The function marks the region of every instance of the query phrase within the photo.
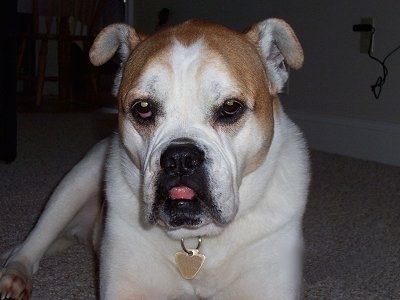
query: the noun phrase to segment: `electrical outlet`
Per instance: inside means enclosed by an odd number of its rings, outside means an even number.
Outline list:
[[[361,31],[360,34],[360,53],[367,53],[369,52],[370,44],[371,42],[371,53],[373,52],[374,44],[372,31]],[[371,17],[367,17],[365,18],[361,18],[361,20],[360,24],[367,24],[372,25],[373,28],[374,26],[374,19]]]

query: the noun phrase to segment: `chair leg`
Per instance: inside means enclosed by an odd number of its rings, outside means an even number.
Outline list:
[[[58,62],[58,101],[62,101],[66,99],[65,80],[65,43],[62,39],[57,42],[58,44],[57,60]]]
[[[64,86],[66,98],[71,104],[75,99],[73,99],[75,95],[74,94],[72,80],[71,65],[76,62],[72,62],[71,51],[71,43],[72,42],[69,41],[65,42],[64,51],[65,72],[64,75]]]
[[[17,74],[20,74],[22,70],[21,69],[23,64],[25,52],[26,44],[26,40],[24,37],[21,41],[21,42],[18,53],[17,62]]]
[[[40,44],[39,54],[38,61],[38,70],[37,79],[36,100],[36,106],[40,106],[41,104],[42,97],[43,93],[44,84],[46,73],[47,56],[48,46],[48,41],[46,40],[42,40]]]

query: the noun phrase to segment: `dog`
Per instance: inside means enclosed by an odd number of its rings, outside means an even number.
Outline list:
[[[198,20],[192,20],[159,31],[150,36],[142,36],[126,24],[111,24],[98,34],[90,51],[90,60],[95,65],[103,65],[118,52],[122,66],[115,79],[115,91],[118,101],[118,132],[94,146],[57,186],[37,224],[22,244],[10,252],[1,272],[0,289],[1,298],[29,299],[32,291],[31,279],[45,253],[59,251],[77,241],[91,243],[99,252],[99,299],[296,299],[301,296],[303,239],[302,234],[302,218],[306,204],[310,173],[307,147],[301,131],[286,115],[279,99],[279,94],[288,78],[286,64],[295,69],[301,68],[304,59],[302,47],[291,27],[284,20],[271,18],[257,23],[242,34],[220,25]]]

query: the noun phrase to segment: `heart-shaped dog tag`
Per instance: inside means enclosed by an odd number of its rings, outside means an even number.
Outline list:
[[[195,249],[187,249],[187,252],[183,251],[177,252],[175,255],[175,259],[179,270],[181,274],[184,279],[189,279],[189,280],[194,278],[200,270],[205,260],[205,256],[203,254],[199,254],[199,250]]]

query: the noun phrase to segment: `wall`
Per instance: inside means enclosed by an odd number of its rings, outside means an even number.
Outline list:
[[[395,157],[400,153],[400,144],[393,139],[400,140],[400,50],[387,60],[389,74],[380,99],[376,100],[369,87],[381,73],[380,65],[368,58],[367,54],[360,54],[358,50],[359,34],[352,31],[352,25],[359,22],[361,17],[374,17],[376,29],[374,55],[381,58],[400,43],[400,1],[396,0],[377,1],[373,0],[301,1],[294,0],[288,1],[271,0],[267,1],[255,0],[240,1],[236,0],[167,0],[149,1],[141,0],[135,2],[135,25],[139,30],[152,31],[155,27],[157,10],[167,6],[171,11],[171,22],[174,23],[194,17],[204,18],[224,24],[239,30],[246,28],[253,23],[268,17],[279,17],[288,21],[294,28],[304,48],[305,54],[305,64],[302,70],[291,73],[289,96],[282,96],[285,107],[305,130],[313,147],[322,150],[400,165],[400,159],[387,159],[388,156]],[[366,137],[362,140],[352,139],[352,135],[357,135],[359,126],[364,130],[369,127],[374,132],[359,134]],[[375,145],[376,139],[385,136],[386,145]],[[364,147],[369,147],[373,153],[366,151],[356,151]],[[390,135],[380,134],[390,127]],[[322,133],[321,129],[332,130],[331,134]],[[324,122],[329,122],[329,129],[324,127]],[[342,128],[337,128],[331,124],[340,124]]]

